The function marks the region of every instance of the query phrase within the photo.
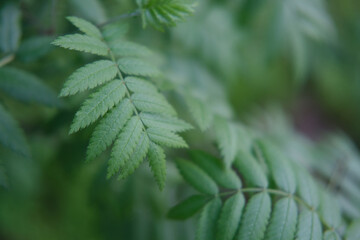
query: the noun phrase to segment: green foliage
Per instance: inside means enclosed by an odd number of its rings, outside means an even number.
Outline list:
[[[140,9],[143,25],[145,27],[149,24],[158,29],[163,31],[163,26],[175,26],[176,23],[184,20],[186,17],[194,12],[194,4],[190,2],[186,1],[172,0],[137,0],[137,3]]]
[[[216,239],[277,239],[321,239],[324,231],[324,236],[337,236],[340,232],[340,224],[341,218],[336,201],[321,187],[314,183],[314,179],[295,163],[286,159],[286,155],[278,151],[275,146],[264,139],[253,141],[255,158],[251,153],[242,153],[234,163],[234,167],[240,170],[240,176],[236,176],[231,168],[225,168],[219,160],[212,156],[198,151],[190,153],[192,161],[180,159],[176,162],[180,173],[186,181],[203,195],[194,195],[181,202],[170,210],[169,216],[174,219],[183,219],[188,218],[199,211],[200,215],[197,235],[209,237],[216,236]],[[222,205],[218,218],[214,220],[211,216],[206,222],[204,217],[210,214],[208,206],[212,203],[209,199],[218,202],[219,198],[223,204],[218,203],[216,209]],[[297,178],[293,175],[287,175],[278,171],[271,170],[276,164],[278,169],[282,168],[281,163],[289,168],[283,171],[298,173]],[[257,172],[246,172],[247,168],[242,168],[248,162],[250,167],[254,165]],[[245,186],[239,185],[243,173],[246,181]],[[271,169],[268,176],[264,174],[263,167]],[[210,236],[204,232],[204,228],[211,232],[216,231]],[[179,213],[181,208],[186,208],[184,216]],[[323,192],[322,198],[318,197],[317,192]],[[224,188],[216,188],[216,184]],[[263,161],[264,167],[258,162]],[[238,184],[233,178],[238,178]],[[298,186],[296,193],[294,186]],[[210,202],[205,205],[205,200]],[[304,181],[303,177],[309,178]]]
[[[54,45],[107,57],[110,60],[98,60],[79,69],[69,77],[60,95],[69,96],[87,90],[102,86],[88,98],[77,113],[71,126],[70,133],[74,133],[98,120],[99,118],[104,117],[95,129],[87,151],[87,159],[89,160],[97,156],[114,142],[108,168],[108,178],[119,173],[119,179],[127,178],[137,168],[147,156],[155,179],[160,189],[164,189],[166,174],[165,155],[161,146],[177,148],[187,147],[187,143],[176,133],[192,128],[189,124],[175,117],[176,113],[172,106],[167,101],[163,95],[159,93],[154,85],[148,80],[133,77],[133,76],[150,77],[158,76],[160,72],[153,66],[140,58],[130,58],[126,56],[142,56],[139,52],[146,51],[146,48],[136,44],[129,43],[122,49],[115,43],[110,44],[104,40],[102,33],[96,26],[82,19],[74,17],[67,18],[86,35],[74,34],[60,37],[53,42]],[[117,61],[115,56],[121,56]]]

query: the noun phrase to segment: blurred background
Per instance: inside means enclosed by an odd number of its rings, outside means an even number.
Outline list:
[[[214,116],[221,116],[232,121],[238,121],[249,131],[255,131],[271,137],[296,160],[300,162],[336,193],[347,218],[360,218],[360,158],[357,150],[360,144],[360,5],[357,0],[272,0],[198,0],[195,14],[174,28],[158,31],[150,27],[143,29],[139,18],[124,19],[120,22],[129,28],[126,38],[145,45],[158,54],[156,59],[165,74],[163,79],[156,79],[157,85],[166,93],[179,112],[179,116],[197,126],[188,110],[191,104],[184,101],[184,96],[201,106],[209,120]],[[106,164],[109,153],[104,154],[93,162],[85,163],[86,148],[93,126],[73,135],[67,135],[74,114],[88,93],[61,100],[54,98],[44,106],[41,99],[30,101],[1,90],[4,75],[0,75],[0,103],[19,126],[24,138],[19,140],[27,144],[26,154],[20,155],[0,145],[0,239],[155,239],[192,239],[194,235],[193,222],[175,222],[165,219],[168,208],[191,192],[179,176],[171,159],[180,155],[186,155],[186,151],[169,151],[167,185],[164,191],[159,191],[146,164],[125,181],[106,180]],[[117,15],[134,11],[137,7],[134,0],[25,0],[21,1],[1,0],[0,5],[0,65],[18,69],[34,76],[45,85],[49,94],[57,95],[68,76],[79,67],[94,60],[93,56],[52,47],[50,43],[57,36],[77,31],[64,17],[74,15],[99,24]],[[202,131],[198,127],[184,135],[191,148],[209,151],[220,156],[210,130]],[[11,45],[5,43],[10,28],[15,39]],[[30,94],[31,88],[23,91]]]

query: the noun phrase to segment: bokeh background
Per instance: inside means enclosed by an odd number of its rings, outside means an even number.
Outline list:
[[[198,0],[195,13],[184,22],[162,32],[149,27],[143,29],[139,18],[120,20],[129,27],[128,39],[145,45],[156,53],[155,60],[166,74],[156,82],[179,111],[179,116],[195,125],[181,96],[184,92],[193,94],[210,114],[219,114],[272,137],[287,151],[306,166],[324,182],[330,179],[334,192],[338,194],[343,209],[349,218],[360,218],[360,180],[358,175],[360,132],[360,5],[357,0],[237,0]],[[152,178],[148,167],[144,165],[125,181],[106,180],[106,162],[110,153],[104,154],[93,162],[85,163],[85,152],[93,127],[72,135],[67,135],[74,114],[88,93],[56,102],[55,107],[20,101],[0,91],[0,101],[17,121],[25,135],[32,157],[24,157],[0,145],[0,239],[8,240],[17,239],[155,239],[192,239],[194,235],[193,221],[175,222],[166,219],[167,209],[191,191],[179,176],[172,160],[175,156],[186,155],[186,151],[169,151],[167,187],[161,193]],[[0,39],[6,37],[3,30],[10,26],[18,31],[18,44],[11,50],[2,44],[0,60],[15,52],[15,58],[6,65],[17,68],[37,76],[57,94],[67,77],[80,66],[92,61],[94,57],[53,47],[49,44],[57,36],[77,31],[64,17],[72,15],[79,16],[98,24],[118,15],[134,11],[137,7],[134,0],[28,0],[19,1],[1,0],[0,5]],[[209,131],[202,131],[197,128],[184,135],[191,148],[204,150],[220,155]],[[340,175],[333,176],[335,169],[340,169],[341,179],[347,179],[345,183],[338,181]],[[7,21],[9,13],[16,14],[12,22]]]

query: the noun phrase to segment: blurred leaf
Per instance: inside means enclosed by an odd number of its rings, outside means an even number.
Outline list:
[[[34,36],[36,37],[29,38],[23,41],[20,45],[18,50],[16,54],[19,59],[25,62],[30,62],[38,60],[40,58],[45,55],[52,49],[51,42],[54,40],[53,37],[47,36]]]
[[[20,11],[16,5],[12,4],[7,4],[1,9],[0,16],[0,47],[2,51],[6,53],[11,52],[15,52],[18,46],[20,39],[21,34],[21,30],[20,21],[21,15]]]

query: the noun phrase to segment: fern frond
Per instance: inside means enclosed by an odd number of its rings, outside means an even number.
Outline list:
[[[91,97],[87,100],[76,114],[72,125],[70,129],[70,134],[78,131],[81,129],[86,127],[97,120],[100,117],[104,115],[107,111],[113,107],[122,100],[125,95],[125,87],[120,80],[114,80],[103,87],[97,92],[91,95]]]
[[[293,184],[298,185],[298,196],[294,193],[292,187],[283,188],[286,186],[291,186],[275,180],[274,174],[280,174],[275,171],[270,171],[269,175],[265,175],[257,161],[263,161],[263,152],[259,154],[256,149],[255,153],[259,159],[255,159],[250,153],[241,153],[234,163],[235,167],[240,170],[241,177],[254,173],[254,176],[245,177],[247,186],[242,186],[240,179],[232,170],[223,166],[221,161],[209,155],[198,151],[190,153],[192,161],[180,159],[176,162],[180,173],[187,182],[207,199],[220,199],[224,202],[219,219],[215,225],[216,231],[212,232],[217,239],[281,240],[295,239],[302,240],[321,240],[323,229],[333,231],[335,235],[339,232],[337,228],[341,220],[337,207],[329,210],[330,206],[336,206],[334,198],[330,196],[323,196],[327,201],[319,200],[316,194],[314,198],[310,197],[312,191],[325,191],[315,184],[306,193],[306,187],[313,182],[311,175],[302,174],[302,170],[294,163],[287,162],[294,172],[299,173]],[[261,142],[262,150],[267,150],[266,157],[270,159],[264,161],[265,166],[271,168],[269,161],[273,161],[272,157],[276,156],[280,159],[285,159],[281,152],[277,152],[262,140],[252,142],[257,148]],[[214,227],[213,222],[205,222],[202,215],[207,211],[205,206],[200,214],[199,226],[197,231],[211,238],[207,233],[203,233],[203,228]],[[250,167],[255,166],[259,170],[246,172],[248,163]],[[302,180],[305,176],[310,178],[309,182]],[[185,204],[191,206],[190,197]],[[220,186],[233,190],[223,190]],[[246,195],[247,202],[245,202],[243,195]],[[233,178],[238,178],[237,184]],[[295,181],[299,176],[300,181]],[[320,203],[320,208],[315,207]],[[288,192],[283,189],[288,189]]]
[[[174,26],[178,22],[183,21],[186,17],[194,12],[194,4],[185,1],[171,0],[142,0],[137,2],[141,10],[142,14],[143,27],[145,27],[148,23],[160,30],[164,28],[161,26]]]
[[[107,60],[100,60],[93,63],[88,64],[80,68],[73,73],[68,79],[65,83],[63,88],[61,91],[60,96],[63,97],[73,95],[79,92],[90,89],[94,88],[107,82],[114,79],[117,73],[117,68],[115,64],[111,61]]]
[[[292,198],[285,197],[277,201],[275,205],[267,231],[266,235],[266,239],[271,240],[282,240],[293,239],[295,233],[297,221],[297,206]]]
[[[100,154],[114,142],[108,164],[108,178],[118,173],[118,178],[122,179],[133,173],[147,156],[155,179],[160,189],[164,188],[166,176],[166,162],[163,147],[187,147],[186,143],[176,132],[188,130],[192,126],[175,117],[176,112],[166,99],[148,79],[142,79],[134,76],[152,77],[160,75],[159,70],[143,59],[129,57],[127,56],[147,57],[150,52],[147,48],[137,44],[124,41],[122,38],[128,27],[117,28],[118,25],[106,26],[102,32],[94,25],[82,19],[72,17],[68,19],[77,27],[88,35],[74,34],[60,37],[52,43],[65,48],[87,52],[107,57],[107,60],[100,60],[86,65],[72,74],[61,92],[60,96],[68,96],[100,86],[102,86],[86,100],[76,115],[70,129],[70,133],[74,133],[87,126],[104,116],[95,129],[90,141],[87,151],[87,160],[92,159]]]
[[[55,40],[54,40],[52,44],[68,49],[73,50],[75,50],[83,52],[90,53],[102,56],[108,56],[108,48],[106,44],[102,41],[96,38],[85,35],[79,34],[71,34],[73,35],[68,35],[59,37]]]

